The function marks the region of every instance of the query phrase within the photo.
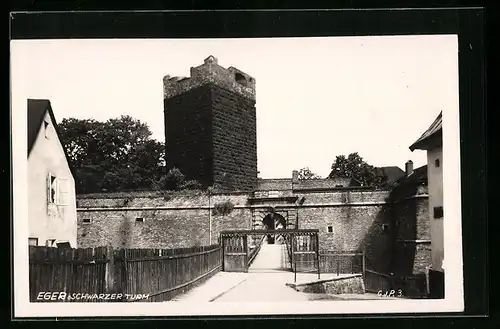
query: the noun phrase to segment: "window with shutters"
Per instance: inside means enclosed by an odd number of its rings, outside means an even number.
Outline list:
[[[66,206],[68,203],[68,179],[62,178],[58,178],[52,174],[50,172],[47,179],[47,200],[49,204],[53,204],[59,206]]]
[[[55,204],[56,202],[56,194],[57,186],[56,188],[57,182],[57,180],[55,176],[49,173],[47,179],[47,200],[49,204]]]
[[[60,206],[66,206],[68,205],[69,191],[68,183],[68,179],[64,178],[59,178],[58,181],[57,188],[58,186],[57,195],[57,205]]]

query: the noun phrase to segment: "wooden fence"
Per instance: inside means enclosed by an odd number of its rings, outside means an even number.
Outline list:
[[[153,302],[169,300],[203,282],[221,269],[222,253],[219,244],[210,246],[170,249],[122,249],[114,250],[110,247],[104,247],[81,249],[58,248],[29,246],[29,256],[30,301],[42,301],[107,302],[113,302],[146,301]]]

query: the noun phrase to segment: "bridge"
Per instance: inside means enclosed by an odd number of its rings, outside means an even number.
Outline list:
[[[223,269],[203,284],[182,295],[176,297],[173,301],[192,302],[263,302],[279,301],[288,302],[309,300],[308,295],[296,291],[285,285],[289,283],[298,283],[318,280],[321,276],[319,269],[319,259],[318,230],[258,230],[224,231],[220,234],[223,253]],[[326,276],[332,277],[332,273]]]

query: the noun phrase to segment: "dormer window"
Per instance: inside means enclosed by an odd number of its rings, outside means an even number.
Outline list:
[[[47,140],[48,138],[48,130],[49,122],[45,120],[44,121],[44,135]]]

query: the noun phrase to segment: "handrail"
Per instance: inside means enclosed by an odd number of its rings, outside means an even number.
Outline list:
[[[264,240],[267,237],[263,236],[260,240],[256,247],[250,252],[249,258],[247,263],[247,267],[249,267],[256,257],[256,256],[260,250]]]

